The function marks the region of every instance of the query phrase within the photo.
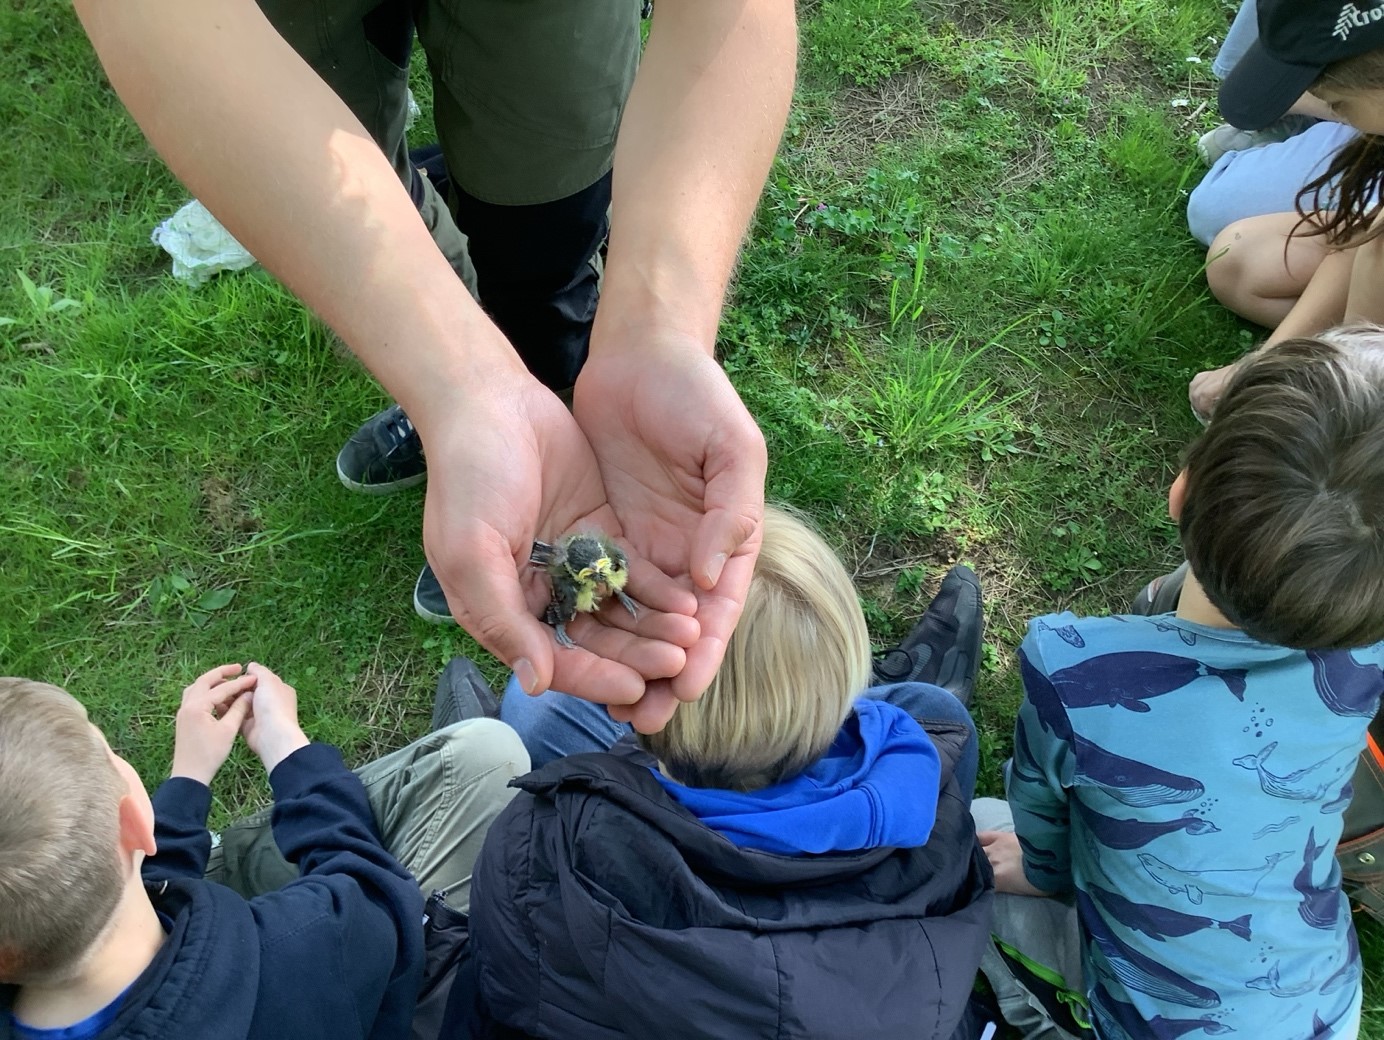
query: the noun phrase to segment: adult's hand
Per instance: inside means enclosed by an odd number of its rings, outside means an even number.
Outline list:
[[[631,545],[628,591],[644,608],[635,620],[619,604],[607,604],[598,615],[581,615],[567,627],[578,647],[559,647],[552,629],[538,620],[551,596],[547,575],[527,562],[535,539],[552,542],[572,530],[597,529],[618,539],[625,532],[609,503],[591,446],[568,410],[551,392],[529,376],[494,372],[484,389],[439,416],[415,417],[430,464],[424,523],[424,547],[459,624],[509,666],[529,694],[556,688],[596,702],[626,706],[643,698],[647,680],[679,675],[687,659],[683,648],[698,642],[697,599],[647,559],[639,545]]]
[[[605,342],[592,351],[575,387],[574,415],[594,451],[610,506],[634,552],[695,593],[699,639],[687,650],[685,666],[668,681],[651,682],[643,699],[610,712],[617,720],[631,722],[639,731],[654,732],[665,726],[680,701],[697,699],[714,678],[744,603],[761,540],[767,458],[763,436],[719,365],[699,343],[686,337],[654,331],[619,343]]]

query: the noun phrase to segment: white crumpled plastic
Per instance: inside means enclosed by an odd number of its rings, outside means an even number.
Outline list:
[[[169,253],[173,260],[172,273],[175,278],[195,286],[200,286],[220,272],[241,270],[254,264],[255,259],[216,219],[199,201],[192,200],[155,228],[151,236],[153,242]]]

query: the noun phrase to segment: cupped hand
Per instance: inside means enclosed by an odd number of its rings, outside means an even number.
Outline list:
[[[240,664],[228,664],[211,669],[185,688],[175,722],[175,741],[171,776],[185,777],[209,786],[228,756],[250,706],[249,692],[256,682],[253,676],[243,675]]]
[[[996,890],[1002,893],[1043,897],[1051,894],[1029,883],[1023,868],[1023,853],[1016,834],[1012,832],[996,831],[980,831],[977,836],[991,866],[994,876]]]
[[[558,398],[531,377],[502,375],[475,397],[460,402],[446,418],[419,424],[430,468],[424,520],[424,548],[458,622],[483,646],[511,668],[522,687],[531,695],[553,687],[599,703],[631,704],[643,698],[647,681],[678,675],[687,660],[684,648],[698,641],[697,600],[630,545],[630,577],[626,590],[643,608],[635,621],[617,604],[609,604],[597,615],[582,615],[567,627],[578,647],[560,648],[552,629],[539,620],[552,594],[546,573],[528,562],[534,540],[552,542],[573,530],[598,530],[619,540],[624,530],[610,506],[595,458],[583,432]]]
[[[669,721],[679,701],[696,700],[713,680],[743,607],[761,542],[767,457],[763,435],[719,365],[695,339],[648,332],[620,343],[596,342],[575,387],[574,414],[591,445],[610,508],[634,551],[695,595],[699,639],[687,649],[685,666],[669,678],[649,683],[645,696],[636,703],[623,701],[610,714],[644,732],[656,732]]]

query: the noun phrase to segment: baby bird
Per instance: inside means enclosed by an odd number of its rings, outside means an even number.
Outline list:
[[[529,562],[545,567],[551,579],[552,597],[544,616],[545,623],[554,626],[557,643],[568,648],[576,646],[564,626],[580,612],[595,612],[607,597],[613,595],[633,616],[638,617],[637,605],[623,590],[628,578],[628,561],[622,550],[610,540],[599,533],[576,533],[566,537],[556,546],[535,540]]]

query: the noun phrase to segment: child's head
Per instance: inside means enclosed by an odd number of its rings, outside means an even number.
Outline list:
[[[116,758],[77,700],[57,687],[24,679],[0,677],[0,983],[53,985],[75,973],[111,920],[125,890],[130,864],[121,857],[122,801],[138,781],[128,766]]]
[[[1248,356],[1232,379],[1207,429],[1191,448],[1171,499],[1190,566],[1212,604],[1232,623],[1263,642],[1304,649],[1362,647],[1384,639],[1384,328],[1360,326],[1332,330],[1318,337],[1290,340]]]
[[[870,646],[865,621],[851,580],[833,550],[800,517],[772,507],[766,510],[761,550],[742,615],[715,680],[699,701],[681,705],[663,732],[641,738],[671,777],[687,785],[746,791],[763,788],[796,775],[826,752],[870,675]]]

